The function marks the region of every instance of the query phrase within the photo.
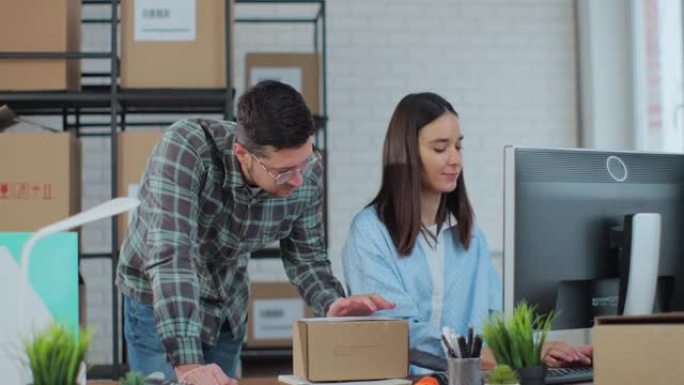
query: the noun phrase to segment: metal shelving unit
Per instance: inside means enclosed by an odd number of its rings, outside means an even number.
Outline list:
[[[222,114],[225,120],[233,120],[234,92],[230,54],[233,49],[229,23],[225,27],[226,61],[226,87],[217,89],[121,89],[119,85],[119,59],[118,55],[119,9],[120,0],[82,0],[83,6],[110,6],[110,18],[82,18],[82,24],[109,24],[111,42],[109,52],[0,52],[0,59],[86,59],[109,60],[110,71],[100,72],[82,72],[81,81],[93,78],[110,79],[106,85],[83,85],[80,91],[46,91],[42,92],[26,91],[0,91],[0,104],[6,104],[18,115],[61,116],[64,130],[72,131],[79,137],[110,137],[111,186],[110,197],[117,197],[117,141],[113,140],[117,133],[133,126],[166,125],[173,123],[156,121],[134,122],[127,121],[128,116],[147,114]],[[268,24],[307,23],[314,26],[313,49],[322,55],[322,107],[323,115],[314,117],[317,128],[316,145],[325,153],[327,146],[326,20],[324,0],[235,0],[236,6],[241,3],[258,4],[310,4],[319,5],[315,16],[299,18],[279,18],[275,17],[234,19],[236,23]],[[111,252],[80,254],[82,259],[111,259],[112,314],[112,366],[97,366],[91,370],[95,377],[109,377],[116,379],[120,378],[122,365],[120,345],[122,341],[119,313],[120,295],[114,284],[118,254],[117,218],[112,218]],[[288,352],[278,349],[251,349],[245,352],[244,357],[280,357]],[[253,258],[274,258],[272,251],[267,250],[253,253]],[[84,122],[82,118],[94,116],[105,118],[100,122]],[[225,0],[225,20],[231,20],[229,0]],[[327,223],[327,202],[324,211],[324,223]],[[324,165],[327,170],[327,157],[324,157]],[[82,128],[88,128],[88,132],[82,132]],[[327,187],[327,173],[324,182]]]
[[[82,73],[82,80],[95,77],[109,79],[109,85],[83,86],[80,91],[47,91],[43,92],[25,91],[9,92],[0,90],[0,103],[7,104],[17,115],[34,115],[61,116],[63,129],[73,131],[80,137],[99,136],[110,136],[111,164],[111,197],[117,197],[117,147],[116,134],[131,125],[157,125],[161,122],[127,123],[126,118],[130,114],[200,113],[204,114],[213,113],[223,114],[225,119],[233,120],[233,102],[232,65],[230,61],[231,44],[229,23],[225,27],[226,45],[226,87],[218,89],[120,89],[119,82],[118,33],[120,20],[118,16],[120,0],[82,0],[83,6],[110,6],[110,18],[82,19],[83,24],[101,23],[110,25],[110,50],[106,52],[0,52],[0,59],[110,59],[110,72]],[[112,310],[112,365],[92,368],[96,377],[104,377],[108,371],[113,379],[118,379],[121,373],[121,341],[119,311],[120,295],[114,284],[118,254],[117,218],[113,218],[111,252],[107,253],[81,254],[81,258],[105,258],[111,260]],[[84,116],[109,117],[109,123],[85,123],[80,119]],[[93,127],[110,128],[100,132],[80,133],[82,127]],[[226,6],[225,20],[231,20],[231,7]]]
[[[317,7],[313,15],[298,17],[251,17],[247,18],[235,17],[235,23],[250,24],[304,24],[313,26],[312,43],[313,52],[321,55],[322,109],[323,115],[314,115],[316,129],[315,144],[324,155],[323,159],[325,195],[324,200],[323,220],[327,231],[328,215],[327,204],[328,198],[327,189],[328,183],[327,166],[328,162],[327,151],[328,146],[327,127],[328,117],[327,94],[327,44],[326,7],[325,0],[235,0],[236,4],[257,4],[276,5],[289,4],[298,5],[309,4]],[[279,250],[275,248],[269,248],[251,253],[253,259],[279,258]],[[328,232],[325,231],[325,243],[328,244]]]

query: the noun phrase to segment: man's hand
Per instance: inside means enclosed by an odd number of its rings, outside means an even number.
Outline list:
[[[178,381],[193,385],[237,385],[237,381],[228,377],[217,364],[212,364],[206,365],[194,364],[188,365],[180,365],[174,368],[175,370]]]
[[[550,342],[544,346],[543,361],[550,367],[573,366],[581,365],[582,366],[588,366],[592,364],[593,348],[591,345],[587,345],[578,347],[572,347],[563,342]]]
[[[379,295],[377,294],[370,294],[368,295],[357,295],[344,298],[339,298],[334,302],[330,306],[327,313],[327,317],[354,316],[367,316],[376,311],[388,309],[393,309],[396,305],[389,302]]]

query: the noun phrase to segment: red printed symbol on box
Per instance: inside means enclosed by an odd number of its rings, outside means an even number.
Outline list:
[[[11,198],[10,189],[10,185],[7,183],[0,183],[0,199],[9,199]]]
[[[44,184],[43,185],[43,198],[41,199],[47,200],[51,200],[52,198],[51,185],[50,183],[46,183]]]
[[[29,183],[15,183],[14,186],[14,197],[17,199],[28,199],[29,197],[30,186]]]

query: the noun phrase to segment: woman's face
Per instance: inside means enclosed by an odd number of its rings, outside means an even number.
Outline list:
[[[458,177],[462,168],[462,158],[461,149],[463,137],[461,133],[460,124],[456,115],[447,111],[438,118],[425,126],[420,130],[418,138],[420,159],[422,164],[422,188],[424,192],[433,193],[447,193],[456,189]]]

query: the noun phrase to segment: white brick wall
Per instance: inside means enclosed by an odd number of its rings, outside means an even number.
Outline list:
[[[507,144],[543,146],[575,146],[577,139],[577,117],[574,19],[571,0],[421,0],[327,0],[328,32],[329,178],[330,255],[336,274],[341,277],[340,253],[352,218],[377,192],[380,179],[381,147],[388,121],[396,103],[407,93],[430,90],[444,95],[460,113],[465,137],[465,163],[467,182],[479,223],[489,238],[491,251],[498,254],[502,247],[502,147]],[[312,47],[312,28],[300,25],[288,26],[248,25],[239,24],[236,29],[235,82],[239,96],[244,86],[244,56],[247,51],[310,51]],[[99,329],[91,351],[91,363],[111,362],[111,320],[108,261],[84,261],[82,268],[87,280],[89,321]],[[106,139],[84,138],[83,207],[87,208],[109,196],[109,148]],[[238,6],[238,16],[275,15],[312,15],[312,8],[304,6]],[[109,249],[109,223],[103,222],[86,227],[83,233],[85,252],[96,252]],[[256,279],[284,278],[280,261],[258,261],[249,268]],[[86,50],[108,47],[108,42],[88,39]]]

